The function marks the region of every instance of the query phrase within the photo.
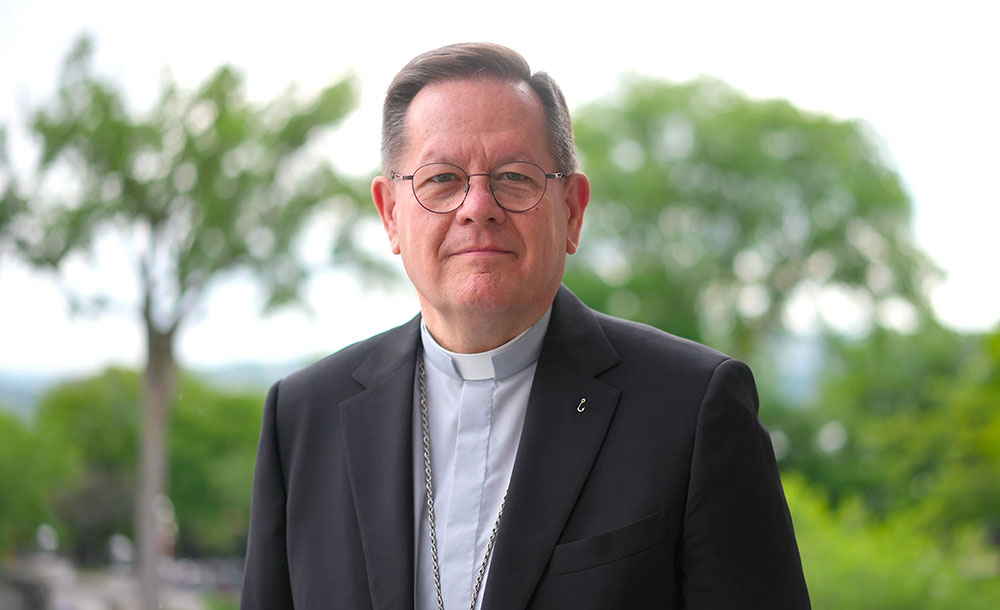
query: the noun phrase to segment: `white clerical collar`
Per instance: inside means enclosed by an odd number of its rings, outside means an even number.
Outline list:
[[[521,370],[538,359],[551,314],[551,306],[537,322],[519,335],[501,346],[485,352],[469,354],[451,352],[439,345],[427,328],[425,323],[421,320],[421,335],[425,357],[439,370],[452,377],[466,380],[503,379]]]

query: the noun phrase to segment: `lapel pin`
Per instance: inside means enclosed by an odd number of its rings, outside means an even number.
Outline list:
[[[586,407],[584,406],[586,402],[586,398],[581,398],[579,403],[577,406],[576,410],[581,413],[585,411]]]

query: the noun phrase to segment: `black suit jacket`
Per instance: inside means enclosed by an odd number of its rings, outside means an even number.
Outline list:
[[[484,591],[484,610],[547,609],[798,609],[810,607],[799,557],[769,437],[757,417],[757,394],[747,366],[707,348],[648,327],[595,313],[563,286],[557,296],[536,371],[502,521]],[[412,419],[415,358],[419,335],[419,317],[404,325],[349,347],[273,385],[267,400],[256,466],[242,604],[244,610],[406,609],[414,606],[414,521]]]

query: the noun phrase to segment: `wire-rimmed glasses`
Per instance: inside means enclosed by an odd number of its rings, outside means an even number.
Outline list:
[[[472,176],[485,176],[489,178],[489,188],[497,204],[508,212],[523,212],[534,208],[544,197],[549,179],[560,179],[566,177],[565,172],[546,173],[543,168],[533,163],[524,161],[515,161],[502,164],[489,173],[468,174],[464,169],[454,164],[435,162],[420,166],[410,175],[392,174],[392,180],[410,180],[415,199],[424,208],[432,213],[445,214],[457,210],[464,202],[470,189]]]

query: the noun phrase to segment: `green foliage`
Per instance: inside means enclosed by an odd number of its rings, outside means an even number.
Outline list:
[[[239,600],[237,599],[216,594],[209,594],[204,601],[206,605],[206,610],[238,610],[239,606]]]
[[[828,610],[867,608],[886,610],[991,609],[1000,606],[1000,558],[997,549],[988,544],[982,531],[974,529],[944,545],[925,531],[918,520],[902,513],[886,521],[874,516],[858,501],[844,501],[837,510],[831,510],[822,494],[815,491],[799,477],[785,476],[784,485],[795,526],[797,539],[813,607]]]
[[[101,235],[118,233],[130,245],[144,319],[161,333],[172,330],[191,312],[212,280],[224,273],[247,270],[263,282],[271,307],[296,301],[307,270],[295,251],[295,239],[316,210],[340,211],[339,241],[348,244],[359,202],[367,200],[366,187],[338,176],[310,147],[317,134],[343,121],[357,98],[353,81],[345,78],[308,98],[291,89],[267,105],[252,104],[246,97],[241,73],[228,66],[219,67],[195,92],[182,92],[168,79],[152,109],[140,117],[129,107],[121,89],[93,72],[91,41],[82,38],[64,64],[55,100],[33,111],[30,128],[41,148],[35,176],[23,182],[12,174],[0,139],[0,170],[5,178],[0,237],[33,265],[58,269],[70,252],[89,252]],[[106,305],[107,294],[88,295],[82,305]],[[356,248],[340,247],[341,263],[350,263]]]
[[[2,238],[10,230],[9,226],[15,217],[23,212],[26,208],[26,202],[17,192],[10,165],[10,161],[7,150],[7,133],[5,128],[0,124],[0,257],[4,254],[5,244]]]
[[[970,350],[969,341],[939,326],[929,324],[921,333],[909,335],[879,329],[863,339],[828,338],[823,377],[819,381],[818,395],[808,409],[791,409],[774,425],[789,437],[789,451],[782,464],[787,469],[804,473],[812,482],[824,488],[832,501],[851,496],[862,496],[870,508],[884,514],[889,510],[911,504],[911,483],[916,473],[937,462],[936,447],[941,443],[940,431],[921,422],[919,414],[933,411],[940,403],[941,393],[954,378],[961,365],[962,355]],[[837,428],[844,433],[843,443],[824,446],[818,441],[823,431]]]
[[[52,521],[53,516],[49,508],[52,491],[73,474],[75,464],[71,456],[61,445],[43,437],[13,413],[0,408],[0,559],[16,549],[32,546],[38,525]]]
[[[134,462],[137,451],[138,399],[141,381],[135,372],[119,368],[110,368],[97,376],[64,382],[46,393],[36,406],[35,423],[40,434],[73,449],[81,460],[93,469],[112,470]],[[125,474],[134,478],[134,468],[127,468]]]
[[[944,391],[943,407],[921,419],[924,426],[935,430],[938,442],[934,449],[936,462],[933,468],[926,468],[917,473],[921,493],[920,514],[926,526],[937,531],[950,532],[976,523],[988,527],[996,542],[1000,543],[1000,407],[1000,331],[984,338],[979,349],[961,360],[961,369],[954,386]]]
[[[0,462],[0,512],[17,518],[2,523],[20,523],[24,530],[9,544],[23,549],[26,537],[49,511],[40,508],[51,506],[51,517],[64,527],[64,544],[79,562],[94,563],[106,560],[106,542],[113,533],[132,534],[132,505],[137,465],[138,407],[141,379],[135,372],[112,368],[95,377],[62,383],[42,398],[35,412],[35,432],[0,411],[0,459],[22,450],[35,470],[19,466],[8,473],[4,466],[18,464],[17,459]],[[256,446],[264,399],[259,395],[222,393],[193,377],[184,376],[175,400],[169,445],[170,480],[168,496],[172,501],[178,525],[178,553],[188,556],[241,555],[249,522],[249,503]],[[78,467],[73,477],[40,476],[36,470],[57,457]],[[31,477],[39,489],[32,495],[14,493],[23,477]],[[16,508],[6,508],[6,498],[20,502]]]
[[[142,460],[137,471],[116,470],[112,477],[94,468],[83,489],[126,488],[137,478],[139,569],[144,606],[156,606],[155,558],[159,552],[153,506],[163,489],[164,443],[176,378],[173,344],[179,328],[199,306],[209,287],[226,274],[243,273],[257,280],[265,290],[268,308],[300,301],[300,290],[310,270],[296,249],[298,235],[320,208],[340,219],[333,240],[338,264],[355,262],[369,271],[374,265],[350,237],[368,188],[339,176],[313,149],[316,137],[342,120],[356,101],[353,79],[339,81],[310,97],[290,89],[269,104],[255,104],[247,99],[241,74],[229,66],[220,67],[195,92],[183,92],[168,78],[151,110],[140,114],[130,108],[120,87],[93,72],[91,41],[83,37],[65,61],[54,100],[33,109],[29,129],[41,148],[37,164],[26,180],[14,174],[0,132],[0,252],[13,251],[34,266],[64,272],[69,255],[93,255],[99,242],[118,239],[134,275],[134,298],[120,304],[96,285],[69,296],[74,309],[115,308],[133,312],[143,325],[147,341],[147,364],[143,393]],[[76,517],[101,523],[93,532],[119,525],[117,512],[94,510],[95,515]],[[81,496],[70,503],[75,514],[90,496]],[[97,497],[119,506],[115,494]]]
[[[883,516],[905,511],[921,514],[925,528],[947,537],[964,527],[976,526],[1000,533],[1000,390],[1000,333],[980,338],[960,335],[930,324],[917,333],[906,335],[881,330],[864,339],[832,341],[829,367],[815,408],[797,413],[779,426],[790,437],[792,450],[783,462],[785,468],[803,473],[835,502],[847,497],[862,497],[869,509]],[[830,422],[843,427],[847,437],[842,447],[825,451],[814,440]]]
[[[594,191],[580,256],[572,258],[566,280],[590,305],[745,355],[782,326],[784,308],[797,291],[836,286],[877,307],[884,302],[908,302],[918,314],[926,307],[919,287],[930,267],[909,236],[910,202],[896,173],[885,164],[864,125],[806,113],[783,101],[757,101],[746,98],[720,82],[704,79],[681,85],[633,78],[611,99],[586,106],[577,113],[576,139]]]
[[[78,562],[92,563],[104,560],[107,539],[116,532],[132,532],[132,498],[134,494],[136,476],[139,376],[133,372],[120,369],[110,369],[96,377],[66,382],[53,389],[41,399],[36,409],[35,426],[40,437],[46,439],[49,446],[60,446],[73,455],[80,467],[80,474],[53,491],[52,509],[60,522],[68,526],[64,542]]]
[[[186,379],[176,402],[169,446],[171,479],[170,490],[180,526],[177,552],[186,556],[225,555],[242,555],[249,524],[249,505],[257,443],[263,406],[262,397],[257,395],[222,394],[193,379]]]

